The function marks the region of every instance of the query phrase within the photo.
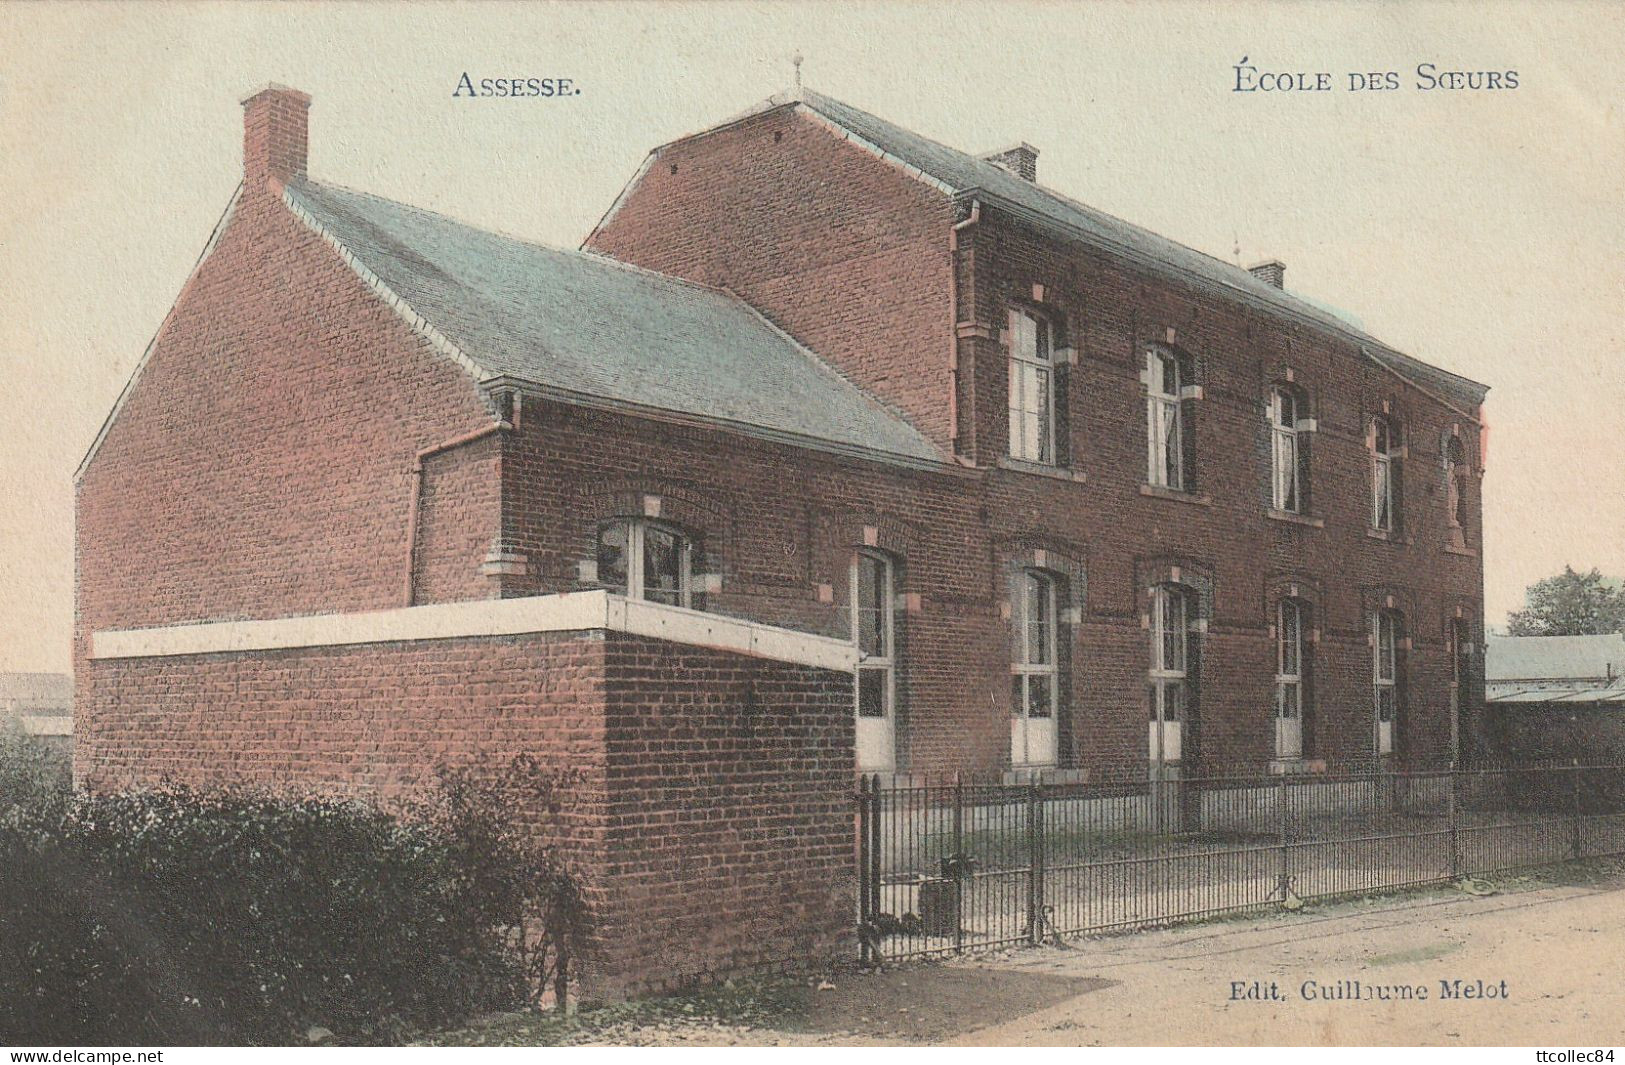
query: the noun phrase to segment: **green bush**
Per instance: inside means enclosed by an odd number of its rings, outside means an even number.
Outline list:
[[[398,818],[357,802],[173,789],[105,796],[81,796],[54,810],[48,802],[0,820],[0,1043],[279,1044],[303,1041],[310,1026],[327,1027],[343,1042],[379,1043],[527,1002],[545,982],[565,980],[570,946],[581,928],[574,888],[547,851],[528,844],[502,811],[516,786],[542,787],[538,773],[523,765],[493,783],[468,774],[445,774],[439,799]]]
[[[43,817],[60,816],[72,796],[71,758],[68,752],[27,735],[13,725],[0,728],[0,825],[21,817]]]

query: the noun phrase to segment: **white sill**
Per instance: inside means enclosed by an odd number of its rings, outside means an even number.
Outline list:
[[[1084,472],[1065,467],[1019,459],[1007,456],[999,456],[994,463],[998,468],[1031,474],[1059,480],[1082,483],[1087,479]]]
[[[1324,520],[1319,518],[1299,513],[1274,509],[1265,511],[1270,520],[1316,528],[1324,528]]]
[[[1139,494],[1146,497],[1166,500],[1201,506],[1212,506],[1212,499],[1205,495],[1196,495],[1185,491],[1172,489],[1146,484],[1142,484],[1139,488]]]
[[[1478,554],[1476,550],[1464,546],[1460,546],[1450,543],[1445,543],[1442,548],[1445,553],[1465,557],[1476,558]]]

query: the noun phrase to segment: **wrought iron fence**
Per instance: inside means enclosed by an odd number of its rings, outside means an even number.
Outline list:
[[[859,930],[865,961],[932,955],[1143,926],[1456,879],[1508,869],[1625,853],[1625,765],[1496,769],[1215,776],[1097,783],[974,783],[961,780],[904,787],[865,776],[858,789]]]

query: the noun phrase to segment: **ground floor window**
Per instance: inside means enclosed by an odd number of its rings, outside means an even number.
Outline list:
[[[852,639],[860,652],[855,681],[855,709],[857,720],[857,747],[858,769],[881,772],[895,767],[895,697],[896,679],[894,573],[890,557],[878,551],[862,550],[854,554],[850,574],[850,619]]]
[[[1057,582],[1053,576],[1038,570],[1024,570],[1015,581],[1011,606],[1014,641],[1012,669],[1012,765],[1045,766],[1057,764],[1056,722],[1059,693],[1057,617]]]
[[[627,518],[607,523],[600,529],[597,550],[598,581],[611,590],[631,598],[684,607],[692,606],[692,542],[682,532],[667,524],[640,518]]]

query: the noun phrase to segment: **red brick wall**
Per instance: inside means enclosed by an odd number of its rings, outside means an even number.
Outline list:
[[[845,674],[798,667],[650,639],[610,636],[606,660],[608,849],[613,895],[599,938],[621,961],[612,969],[637,975],[642,990],[735,970],[851,956],[856,910],[852,768],[854,753],[849,679]]]
[[[946,401],[950,391],[949,232],[954,221],[951,202],[944,195],[866,152],[858,151],[806,116],[782,109],[660,150],[642,179],[590,242],[591,249],[657,270],[731,290],[876,395],[905,413],[924,434],[946,449],[950,444]]]
[[[493,422],[464,372],[428,347],[266,188],[245,186],[234,216],[177,302],[139,379],[77,486],[77,661],[89,631],[186,621],[270,617],[403,606],[413,462],[417,451]],[[431,459],[426,480],[432,507],[420,535],[419,562],[427,595],[466,598],[496,594],[476,569],[499,525],[497,467],[452,453]],[[437,490],[459,477],[455,504]],[[81,684],[81,706],[91,703]]]
[[[1160,279],[984,210],[982,224],[962,232],[962,248],[975,256],[977,281],[960,317],[997,326],[1012,302],[1032,302],[1035,284],[1044,286],[1044,310],[1060,324],[1079,354],[1065,398],[1070,464],[1088,477],[1088,487],[1072,490],[1072,528],[1086,530],[1095,573],[1131,566],[1133,559],[1170,552],[1211,567],[1216,591],[1202,706],[1205,757],[1221,762],[1259,760],[1267,729],[1246,727],[1269,713],[1267,692],[1249,680],[1234,682],[1214,657],[1246,665],[1246,678],[1273,673],[1273,651],[1267,643],[1275,603],[1288,583],[1298,582],[1322,641],[1314,653],[1320,737],[1328,754],[1369,748],[1369,719],[1348,711],[1371,704],[1367,615],[1393,595],[1415,646],[1408,660],[1410,708],[1399,743],[1415,755],[1435,756],[1448,749],[1448,694],[1451,666],[1445,640],[1458,606],[1481,639],[1482,543],[1477,476],[1469,484],[1465,554],[1452,551],[1445,504],[1443,446],[1452,430],[1460,432],[1467,456],[1478,455],[1477,425],[1364,357],[1356,346]],[[1175,346],[1192,359],[1205,397],[1194,404],[1196,504],[1139,495],[1145,476],[1145,392],[1138,379],[1147,343],[1167,343],[1171,329]],[[1310,440],[1310,516],[1324,523],[1316,528],[1269,518],[1269,457],[1264,402],[1289,369],[1319,425]],[[1385,541],[1369,537],[1370,466],[1364,429],[1386,402],[1408,445],[1399,536]],[[1004,353],[993,341],[972,341],[977,380],[992,396],[975,407],[979,438],[1005,441]],[[1127,583],[1096,584],[1096,609],[1126,617],[1139,609]]]
[[[1467,456],[1478,456],[1477,425],[1364,357],[1354,344],[1170,281],[1020,224],[985,204],[979,222],[960,230],[952,258],[939,237],[952,223],[945,198],[805,117],[778,110],[665,148],[592,244],[596,250],[734,289],[934,433],[948,421],[949,395],[911,360],[957,321],[961,450],[985,468],[971,479],[842,468],[823,459],[649,425],[623,431],[566,416],[542,439],[517,441],[518,532],[537,553],[548,586],[570,586],[559,549],[589,558],[588,534],[608,503],[579,489],[597,478],[689,493],[708,507],[694,516],[730,572],[717,608],[838,632],[843,624],[844,562],[819,556],[819,531],[849,512],[905,530],[902,584],[925,598],[924,614],[905,619],[905,763],[915,768],[996,768],[1008,754],[1007,627],[998,616],[1011,544],[1041,546],[1079,562],[1089,582],[1072,662],[1072,758],[1079,764],[1120,770],[1145,757],[1146,573],[1177,564],[1210,580],[1214,612],[1202,649],[1200,756],[1209,766],[1259,766],[1271,757],[1275,603],[1293,582],[1314,609],[1314,756],[1343,761],[1370,758],[1373,716],[1368,614],[1393,598],[1412,641],[1398,745],[1416,763],[1448,758],[1450,677],[1446,632],[1458,608],[1481,638],[1482,572],[1478,479],[1471,479],[1464,554],[1448,550],[1442,451],[1445,434],[1460,432]],[[1042,284],[1042,306],[1079,354],[1061,405],[1070,465],[1085,484],[994,468],[1006,447],[1006,355],[996,339],[1010,305],[1034,302]],[[1168,342],[1170,331],[1206,393],[1194,406],[1196,503],[1145,496],[1145,392],[1139,381],[1145,343]],[[1310,441],[1313,525],[1270,520],[1265,398],[1289,370],[1320,426]],[[1365,426],[1386,402],[1407,443],[1401,533],[1388,541],[1368,536],[1370,477]],[[870,336],[887,342],[887,365],[908,371],[918,387],[899,394],[852,347]],[[942,306],[947,280],[894,268],[892,254],[956,265],[958,307]],[[877,329],[866,317],[877,298],[896,307],[895,330]],[[821,608],[811,592],[821,581],[835,584],[836,603]]]
[[[1371,594],[1332,553],[1268,556],[1247,539],[1277,525],[1233,507],[1233,518],[1202,518],[1221,509],[1141,497],[1135,484],[1109,489],[1072,483],[1009,470],[911,472],[800,451],[726,434],[527,400],[525,421],[505,439],[504,470],[510,496],[507,535],[533,559],[530,576],[505,581],[508,596],[578,588],[578,563],[594,557],[594,530],[609,517],[642,514],[645,493],[661,497],[663,518],[690,529],[703,544],[697,571],[721,573],[721,591],[707,598],[707,609],[838,636],[847,633],[847,562],[869,525],[900,561],[897,591],[921,596],[919,613],[899,613],[901,764],[914,770],[997,769],[1009,761],[1009,624],[1001,615],[1007,563],[1034,545],[1077,562],[1088,578],[1081,625],[1067,627],[1071,650],[1068,762],[1115,774],[1143,767],[1146,756],[1145,699],[1148,637],[1141,625],[1144,591],[1157,559],[1183,561],[1187,573],[1211,573],[1217,614],[1204,641],[1202,676],[1203,761],[1210,766],[1260,768],[1271,757],[1274,650],[1269,634],[1277,588],[1292,574],[1321,620],[1322,640],[1312,651],[1316,713],[1314,756],[1345,763],[1371,757],[1371,660],[1363,622]],[[1436,763],[1448,757],[1449,664],[1442,629],[1445,579],[1428,575],[1433,553],[1423,546],[1367,542],[1361,533],[1361,552],[1414,560],[1392,580],[1409,615],[1423,618],[1407,661],[1410,732],[1401,740],[1414,763]],[[830,585],[833,602],[819,602],[821,584]],[[1328,530],[1304,529],[1308,543]],[[1234,535],[1224,520],[1248,523]],[[1187,510],[1203,520],[1179,523]]]
[[[823,959],[845,949],[853,924],[851,764],[852,732],[846,675],[611,633],[588,632],[89,662],[94,696],[78,735],[89,788],[108,789],[171,780],[203,786],[232,784],[360,796],[386,802],[425,792],[438,765],[501,765],[520,753],[574,773],[551,833],[580,877],[595,927],[583,989],[588,996],[612,996],[754,966]]]

